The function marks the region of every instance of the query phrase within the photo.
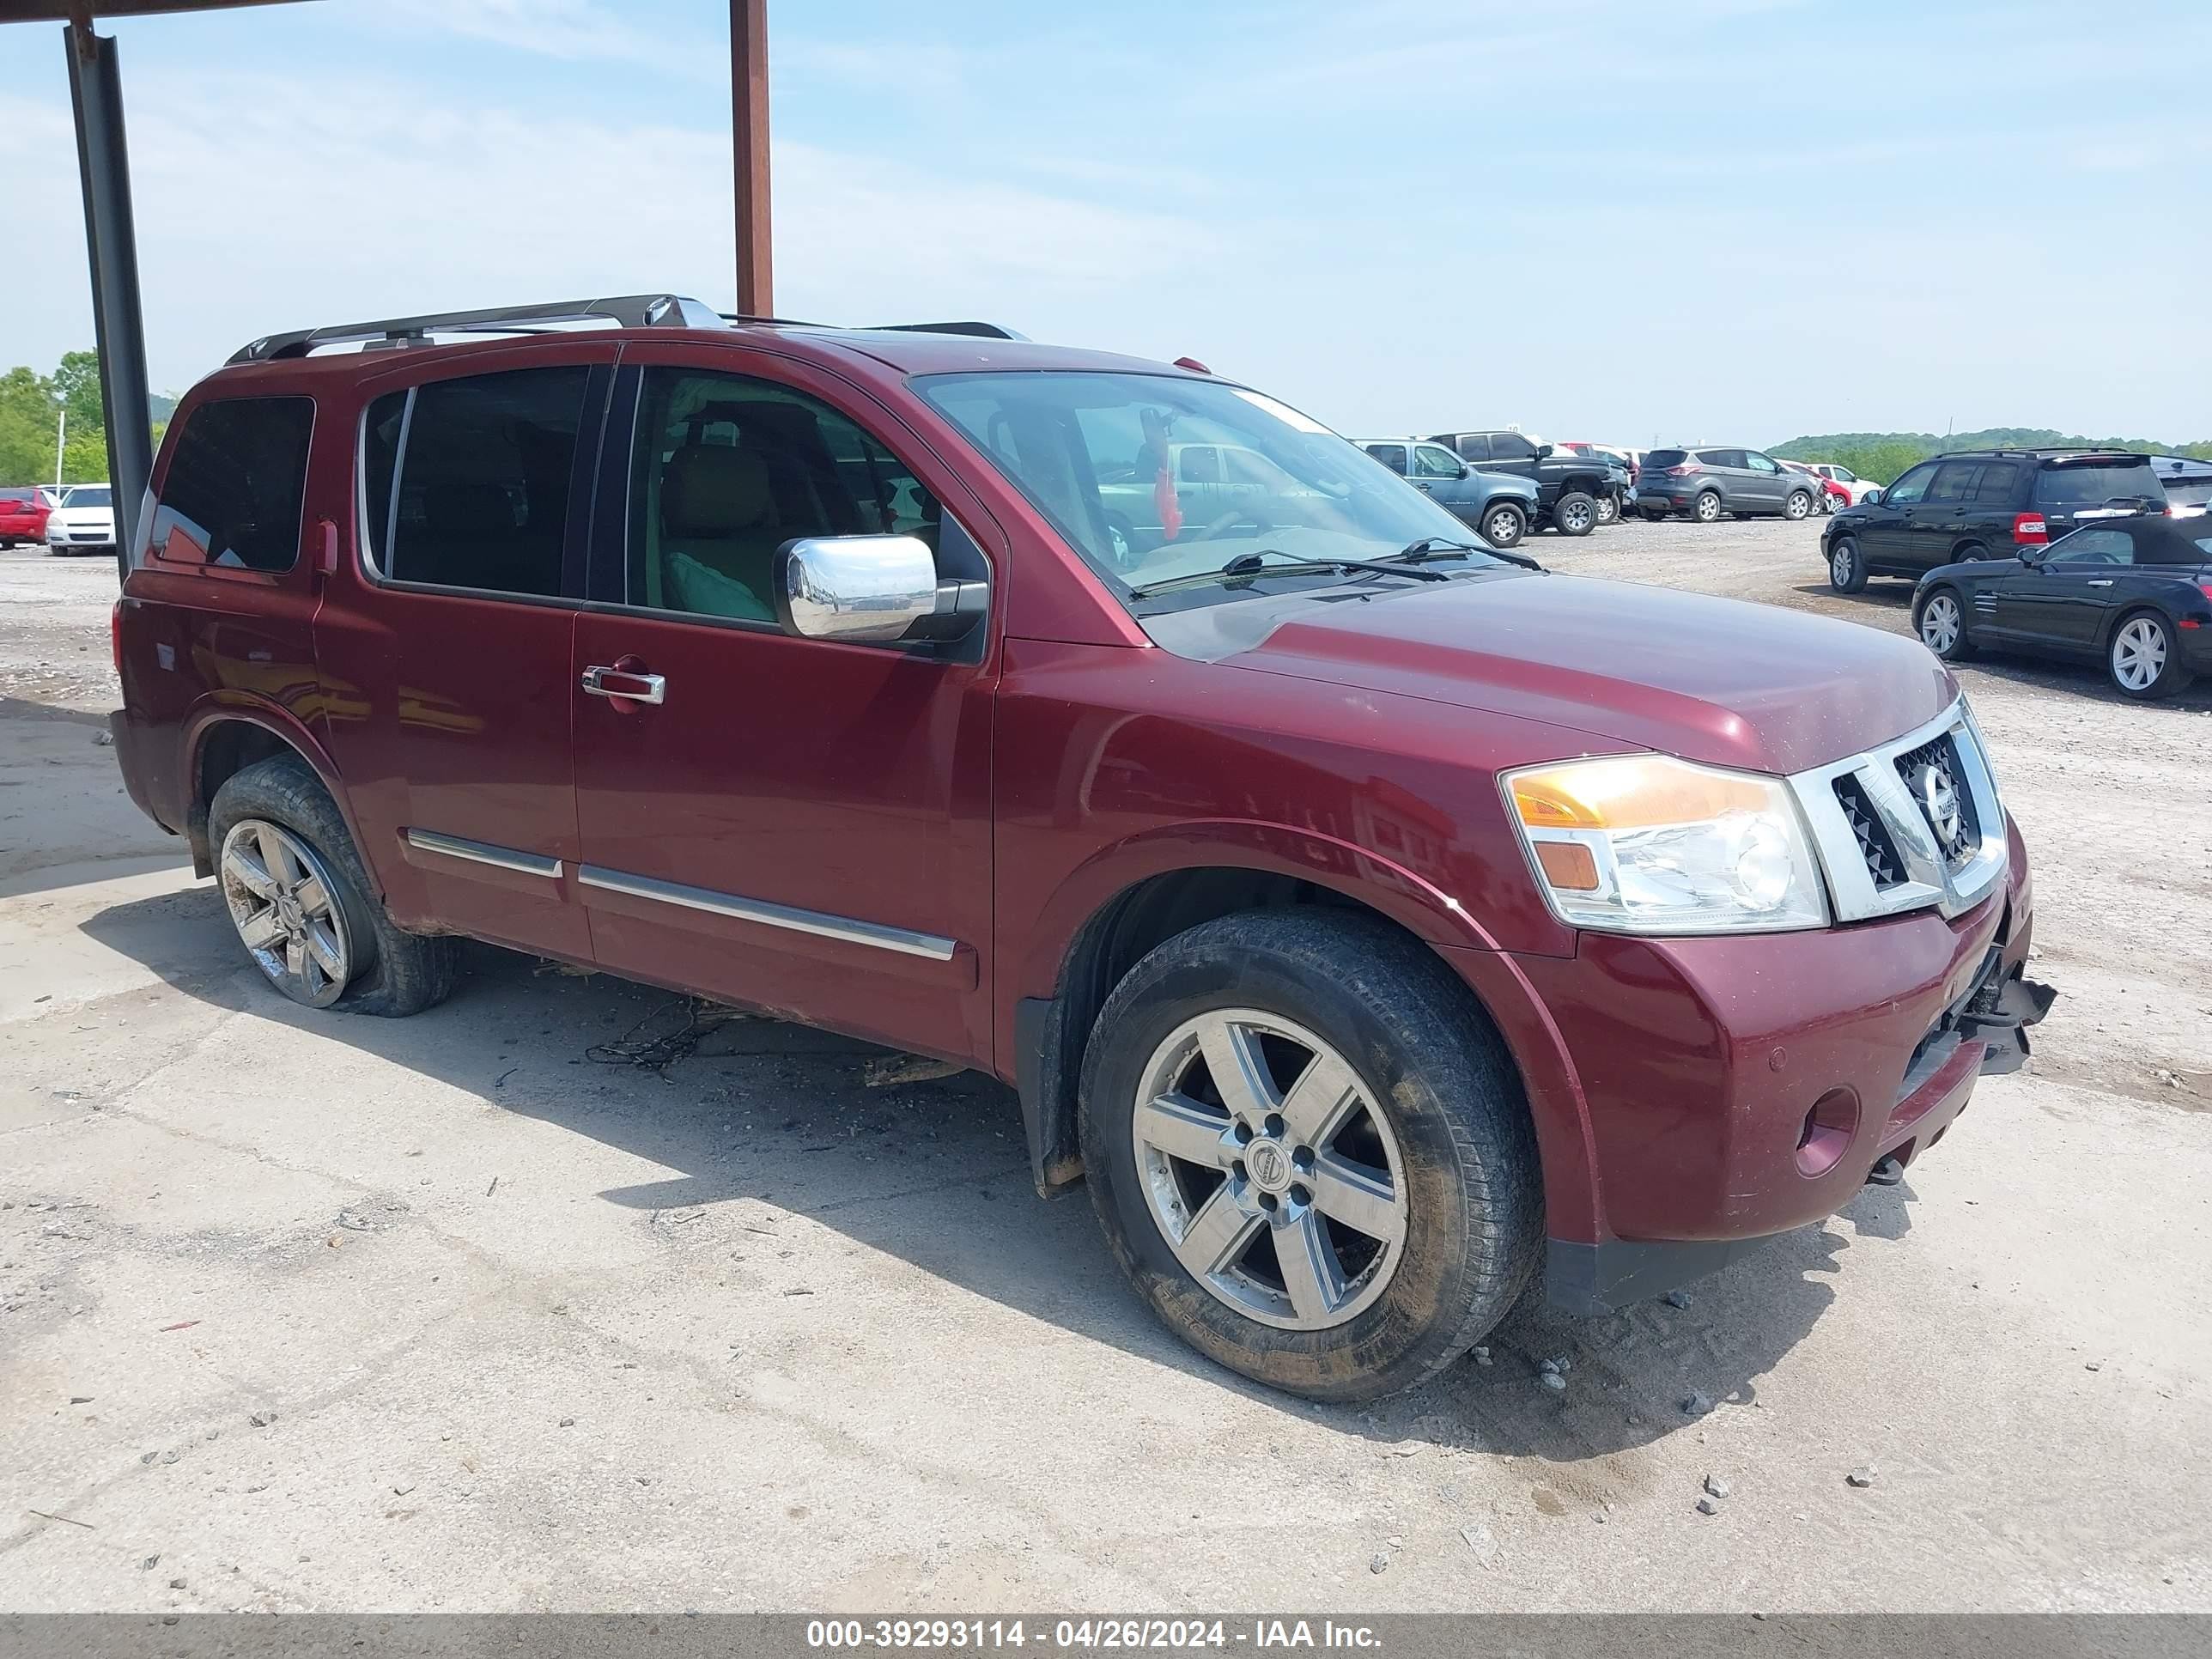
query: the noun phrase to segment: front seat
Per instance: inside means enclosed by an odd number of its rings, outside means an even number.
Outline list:
[[[755,451],[722,444],[701,444],[678,448],[665,466],[659,499],[660,550],[664,580],[678,607],[695,613],[772,621],[775,550],[789,537],[783,526],[765,463]]]

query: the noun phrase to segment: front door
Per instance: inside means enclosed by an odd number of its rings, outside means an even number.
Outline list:
[[[568,690],[575,722],[582,888],[599,962],[610,969],[962,1061],[989,1062],[987,976],[981,953],[991,926],[990,737],[996,660],[979,648],[966,661],[920,649],[793,638],[774,622],[775,549],[792,538],[890,533],[916,535],[933,545],[942,575],[983,577],[997,533],[962,487],[902,425],[840,380],[763,354],[718,349],[708,370],[674,346],[632,347],[619,382],[599,493],[623,507],[602,513],[594,533],[592,603],[579,617]]]
[[[1921,505],[1936,471],[1936,463],[1929,462],[1911,469],[1884,491],[1881,502],[1865,505],[1856,533],[1863,551],[1870,567],[1900,569],[1911,568],[1909,514]]]
[[[2006,637],[2048,642],[2069,650],[2086,652],[2096,646],[2106,612],[2113,602],[2119,580],[2133,567],[2134,541],[2124,528],[2092,526],[2077,532],[2050,547],[2048,556],[2039,564],[2024,564],[1996,583],[1996,613],[1993,631]]]
[[[481,355],[427,379],[402,364],[374,385],[362,430],[357,562],[332,579],[313,624],[326,741],[344,776],[367,859],[397,920],[578,960],[591,959],[588,924],[572,888],[578,843],[571,744],[570,653],[584,575],[584,513],[616,352],[611,343],[532,348],[528,368],[490,368]]]

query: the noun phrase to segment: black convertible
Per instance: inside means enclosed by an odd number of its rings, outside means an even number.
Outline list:
[[[2185,688],[2197,672],[2212,672],[2212,517],[2144,514],[2094,522],[2047,544],[2025,546],[2017,558],[1947,564],[1919,578],[1912,616],[1918,637],[1939,657],[1954,663],[1990,647],[2104,663],[2113,685],[2124,696],[2142,700],[2169,696]]]

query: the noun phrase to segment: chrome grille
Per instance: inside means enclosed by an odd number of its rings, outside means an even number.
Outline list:
[[[1894,847],[1875,808],[1855,776],[1847,775],[1835,779],[1833,787],[1875,887],[1879,890],[1894,886],[1904,879],[1904,868]]]
[[[1895,768],[1913,802],[1935,837],[1948,867],[1955,871],[1972,857],[1980,845],[1980,830],[1971,792],[1962,786],[1953,738],[1947,732],[1897,757]]]

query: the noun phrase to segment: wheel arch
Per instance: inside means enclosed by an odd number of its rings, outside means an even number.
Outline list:
[[[1114,986],[1144,955],[1167,939],[1224,915],[1278,908],[1333,908],[1372,916],[1422,942],[1449,964],[1449,951],[1496,954],[1497,943],[1472,915],[1419,877],[1372,854],[1319,834],[1265,824],[1200,823],[1147,833],[1097,854],[1064,881],[1030,931],[1030,946],[1015,974],[1007,1031],[1034,1180],[1041,1194],[1066,1190],[1082,1176],[1076,1119],[1078,1086],[1091,1028]],[[1471,987],[1468,1003],[1498,1030],[1518,1066],[1521,1058],[1504,1024]]]
[[[374,883],[375,877],[334,767],[319,742],[301,721],[279,706],[256,703],[248,705],[224,704],[204,709],[189,723],[184,739],[187,809],[186,835],[196,874],[203,878],[213,874],[213,852],[209,837],[209,815],[215,793],[231,775],[263,760],[289,754],[309,767],[335,804]]]

